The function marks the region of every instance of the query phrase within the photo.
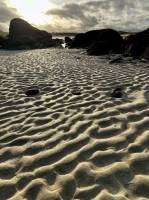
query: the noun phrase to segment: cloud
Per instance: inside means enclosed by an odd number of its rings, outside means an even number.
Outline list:
[[[114,28],[120,30],[126,30],[131,31],[142,30],[149,27],[149,20],[148,15],[149,5],[148,0],[82,0],[78,1],[72,0],[48,0],[55,6],[51,8],[50,7],[48,12],[44,14],[49,16],[49,25],[48,23],[42,27],[49,31],[63,32],[66,31],[75,32],[79,32],[86,31],[91,29],[110,28]],[[0,27],[8,27],[9,21],[13,18],[18,16],[17,10],[14,8],[8,6],[8,0],[0,0]]]
[[[56,17],[60,19],[62,25],[64,26],[66,24],[63,22],[69,21],[70,26],[70,30],[71,30],[72,24],[72,19],[74,23],[78,24],[77,30],[84,31],[88,29],[106,28],[107,27],[115,28],[121,30],[139,30],[147,28],[149,24],[147,18],[148,20],[148,13],[149,7],[148,0],[132,0],[134,1],[128,0],[99,0],[87,1],[83,0],[78,3],[72,3],[75,1],[71,0],[69,4],[67,3],[64,4],[54,9],[50,10],[45,14],[50,15]],[[60,0],[53,0],[55,4],[56,3]]]
[[[84,9],[85,9],[85,5],[81,4],[71,3],[73,4],[67,4],[62,7],[63,8],[50,10],[45,14],[49,15],[53,15],[58,17],[64,20],[70,21],[69,22],[70,28],[71,30],[72,24],[73,26],[72,21],[74,21],[79,24],[80,28],[84,29],[91,28],[98,24],[97,18],[93,15],[90,13],[86,13]]]
[[[7,23],[13,18],[18,17],[17,10],[14,8],[10,8],[12,7],[7,6],[6,2],[4,0],[0,0],[0,28],[5,29],[6,29],[7,25],[8,27]]]

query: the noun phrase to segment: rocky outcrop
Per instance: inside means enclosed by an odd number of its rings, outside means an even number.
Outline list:
[[[72,48],[89,48],[88,53],[92,52],[91,53],[93,56],[95,51],[95,55],[101,55],[102,54],[110,52],[108,51],[120,52],[123,41],[123,39],[118,32],[112,29],[100,29],[102,30],[97,30],[89,31],[85,33],[81,33],[76,35],[72,42],[71,47]],[[104,43],[107,46],[105,47],[104,47]],[[105,48],[103,50],[100,48]],[[93,49],[94,48],[96,49]]]
[[[104,55],[109,53],[111,49],[111,48],[107,42],[94,42],[88,49],[87,51],[88,55],[97,55],[95,56],[100,55]]]
[[[149,60],[149,47],[147,47],[144,52],[141,56],[142,59],[146,59]]]
[[[9,32],[8,36],[3,45],[3,48],[8,49],[28,49],[45,48],[58,46],[58,41],[52,40],[52,36],[51,33],[45,32],[47,31],[40,30],[34,27],[27,22],[19,18],[14,18],[16,19],[11,20],[9,28]]]
[[[65,39],[65,41],[66,47],[70,47],[72,43],[72,39],[70,37],[66,36]]]
[[[16,19],[11,20],[9,28],[9,35],[8,35],[10,39],[15,40],[17,38],[21,36],[25,36],[28,37],[26,36],[32,37],[36,39],[40,39],[48,37],[52,39],[52,35],[49,33],[45,31],[41,30],[38,29],[34,27],[24,20],[23,20],[19,18],[14,18]]]
[[[5,40],[3,36],[0,36],[0,48],[2,48]]]
[[[147,48],[149,48],[149,29],[145,29],[147,30],[134,34],[131,35],[126,38],[123,45],[123,49],[124,55],[128,56],[139,57],[140,57],[147,52]]]
[[[70,49],[71,48],[82,48],[87,47],[87,43],[86,45],[87,42],[85,40],[85,33],[80,33],[76,35],[73,39],[71,43]]]

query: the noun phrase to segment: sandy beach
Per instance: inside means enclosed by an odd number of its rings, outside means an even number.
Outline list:
[[[20,51],[0,51],[0,167],[0,200],[110,200],[149,200],[149,63],[135,60],[129,62],[125,60],[120,63],[109,64],[109,56],[89,56],[85,54],[83,50],[59,49],[41,49],[43,50]],[[39,89],[40,93],[38,95],[31,97],[26,96],[25,92],[30,89]],[[110,95],[117,88],[122,88],[122,98],[115,98]]]

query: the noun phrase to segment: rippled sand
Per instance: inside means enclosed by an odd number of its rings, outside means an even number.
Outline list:
[[[82,50],[64,50],[49,49],[45,50],[23,51],[1,51],[0,54],[0,166],[0,200],[74,200],[149,200],[149,64],[147,63],[133,61],[132,63],[110,64],[106,57],[92,57],[82,54]],[[123,91],[123,98],[120,99],[112,98],[111,93],[116,87],[121,87]],[[40,88],[40,94],[35,97],[27,97],[24,92],[31,88]]]

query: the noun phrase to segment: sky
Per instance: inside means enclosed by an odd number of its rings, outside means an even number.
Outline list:
[[[82,32],[93,29],[109,28],[113,28],[117,30],[134,31],[145,30],[143,29],[149,28],[149,0],[82,0],[78,1],[74,0],[0,0],[0,30],[8,31],[9,23],[12,18],[20,17],[28,21],[28,22],[41,29],[44,29],[50,32]]]

